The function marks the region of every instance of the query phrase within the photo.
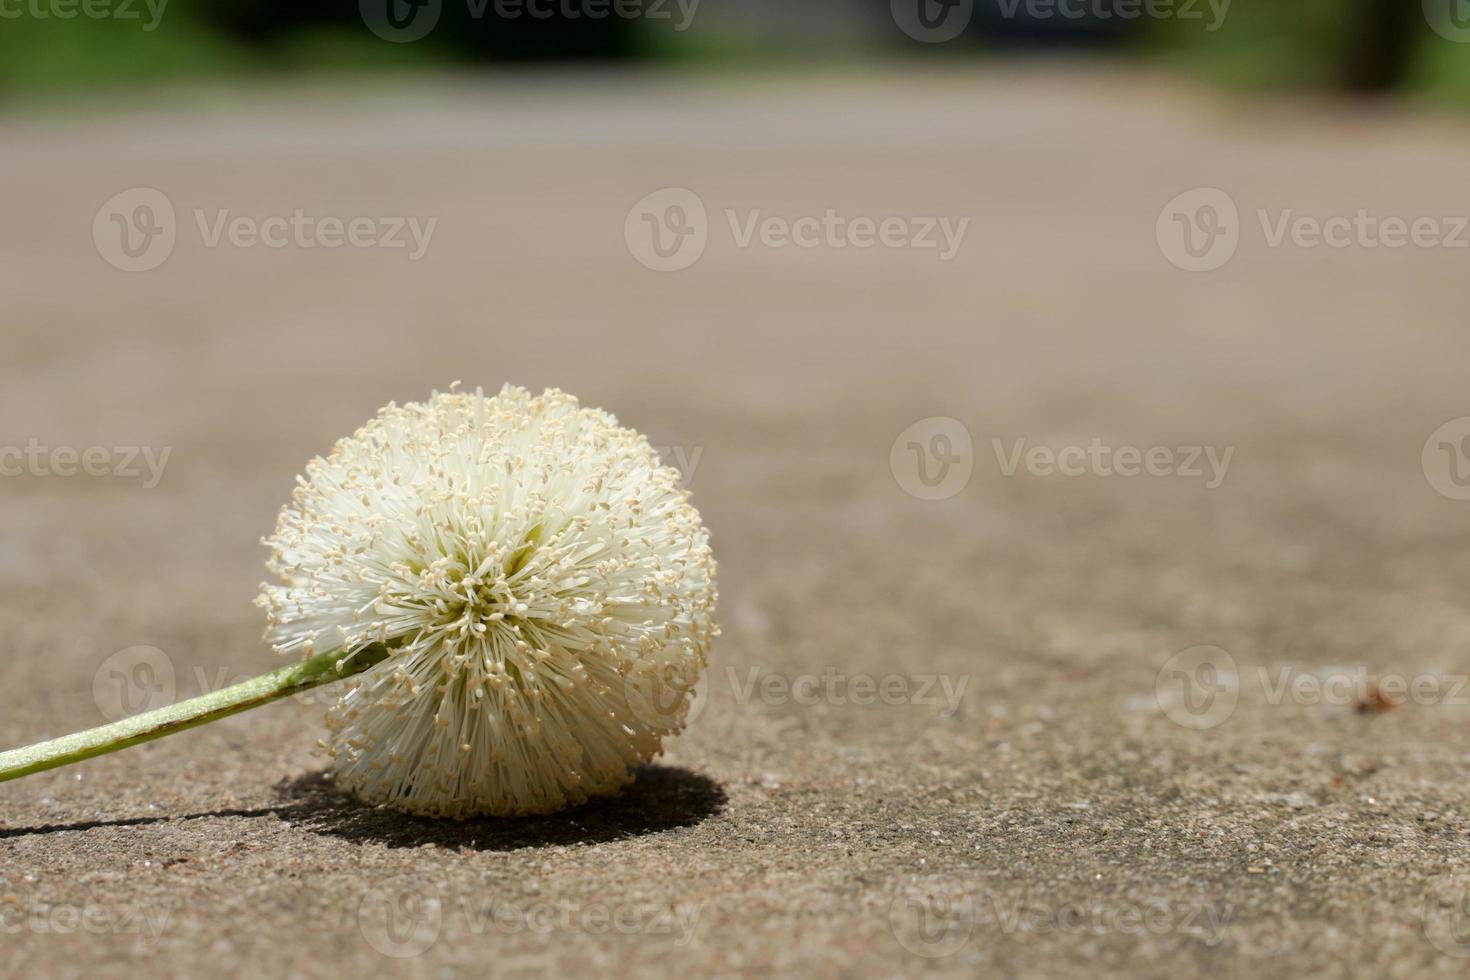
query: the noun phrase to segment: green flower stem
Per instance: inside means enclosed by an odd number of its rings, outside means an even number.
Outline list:
[[[0,782],[78,762],[173,734],[365,671],[390,656],[390,648],[377,643],[346,656],[339,650],[320,654],[227,688],[82,732],[0,754]]]

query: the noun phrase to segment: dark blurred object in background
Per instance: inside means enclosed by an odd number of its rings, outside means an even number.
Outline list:
[[[1397,88],[1407,80],[1419,32],[1426,27],[1421,4],[1415,0],[1352,0],[1353,30],[1343,58],[1342,86],[1349,91],[1368,93],[1386,92]]]
[[[988,45],[1010,48],[1037,48],[1076,47],[1114,43],[1139,35],[1139,22],[1100,16],[1081,3],[1076,8],[1078,16],[1068,17],[1037,15],[1047,7],[995,0],[981,0],[977,2],[972,23],[974,33]]]
[[[495,0],[451,0],[441,3],[434,31],[421,41],[453,59],[468,61],[608,60],[632,57],[635,51],[636,20],[615,17],[570,17],[558,12],[565,0],[544,4],[546,16],[523,14],[508,19],[495,16]],[[212,27],[255,46],[276,46],[295,33],[320,31],[365,32],[360,4],[351,0],[215,0],[201,7],[205,19]],[[363,0],[384,5],[399,3],[407,10],[400,16],[411,16],[413,0]]]

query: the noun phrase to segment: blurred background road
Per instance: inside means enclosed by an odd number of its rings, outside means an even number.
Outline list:
[[[623,798],[547,819],[446,824],[406,819],[346,803],[320,778],[320,705],[302,699],[0,789],[0,972],[37,976],[459,974],[940,976],[1461,976],[1470,957],[1470,611],[1470,400],[1465,383],[1467,64],[1452,6],[1247,3],[1206,19],[1027,16],[1033,5],[700,4],[683,31],[640,17],[519,19],[432,3],[388,8],[177,3],[149,30],[115,16],[62,18],[38,0],[0,26],[0,331],[0,746],[23,744],[216,688],[275,666],[253,606],[267,534],[302,465],[388,402],[449,386],[561,386],[645,432],[685,477],[715,537],[724,627],[692,726]]]

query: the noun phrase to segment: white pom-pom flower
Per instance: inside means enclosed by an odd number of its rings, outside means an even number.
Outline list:
[[[555,389],[536,396],[509,386],[494,397],[462,392],[436,393],[427,402],[387,406],[367,425],[309,464],[271,539],[270,569],[281,582],[264,585],[258,602],[268,612],[267,638],[279,653],[301,656],[386,645],[388,657],[350,681],[329,712],[326,748],[338,783],[365,801],[419,814],[456,817],[545,813],[617,791],[631,779],[631,768],[659,753],[663,737],[680,731],[714,634],[715,570],[707,535],[676,470],[661,465],[646,438]]]

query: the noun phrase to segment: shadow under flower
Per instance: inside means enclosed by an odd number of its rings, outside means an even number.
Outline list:
[[[95,820],[24,827],[0,827],[0,840],[106,828],[143,826],[218,818],[256,818],[274,816],[307,831],[358,843],[377,842],[392,847],[418,847],[428,844],[447,848],[504,851],[543,846],[610,842],[694,825],[722,811],[728,799],[723,789],[711,779],[682,768],[648,764],[636,770],[634,782],[618,797],[591,801],[583,806],[548,816],[457,821],[415,817],[365,805],[341,792],[322,772],[307,774],[276,784],[281,803],[270,807],[224,809],[182,814]]]
[[[722,811],[728,799],[723,789],[710,778],[676,766],[646,765],[635,770],[635,781],[616,797],[595,800],[553,815],[515,818],[490,817],[459,821],[418,817],[366,805],[343,793],[321,771],[282,781],[276,788],[285,802],[273,812],[303,830],[359,843],[378,843],[393,847],[435,846],[486,851],[506,851],[553,845],[605,843],[694,825]]]

